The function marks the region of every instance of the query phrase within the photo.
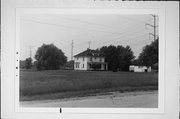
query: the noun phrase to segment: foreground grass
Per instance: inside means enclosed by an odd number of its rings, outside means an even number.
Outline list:
[[[39,71],[41,72],[33,71],[21,71],[20,74],[20,100],[31,100],[31,97],[35,97],[32,99],[42,99],[39,95],[45,95],[47,96],[43,96],[43,99],[62,98],[67,98],[77,96],[84,96],[92,94],[101,92],[114,91],[119,91],[123,92],[124,91],[145,90],[152,90],[157,89],[158,85],[158,77],[157,73],[144,73],[122,72],[105,72],[83,71],[65,71],[60,70],[56,71]],[[56,95],[52,95],[55,94],[56,92]]]

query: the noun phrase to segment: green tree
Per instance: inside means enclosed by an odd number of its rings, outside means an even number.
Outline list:
[[[114,46],[110,45],[111,46],[102,46],[104,47],[100,48],[100,52],[102,56],[103,54],[105,57],[105,61],[108,62],[108,70],[116,71],[120,70],[123,71],[127,71],[129,70],[129,66],[132,62],[133,58],[134,60],[134,56],[133,52],[129,46],[124,47],[120,45],[116,46],[118,47]]]
[[[134,54],[130,47],[128,46],[125,47],[121,46],[117,46],[117,50],[119,66],[118,65],[119,70],[126,71],[130,70],[129,69],[129,65],[131,65],[134,58]]]
[[[26,58],[25,61],[25,67],[26,69],[30,69],[32,66],[32,58],[30,57],[28,58]]]
[[[117,58],[113,58],[116,56],[114,55],[116,51],[116,47],[111,45],[109,46],[104,46],[99,49],[100,50],[100,54],[104,56],[105,58],[105,62],[108,62],[108,70],[115,70],[115,68],[114,68],[116,64],[114,63],[113,65],[114,60],[116,60],[115,62],[117,63]]]
[[[40,47],[39,47],[36,53],[35,58],[37,60],[36,64],[37,70],[56,70],[60,68],[60,66],[64,65],[67,61],[67,58],[62,51],[52,44],[44,44]]]
[[[158,39],[154,41],[149,45],[146,45],[143,49],[138,58],[138,61],[139,65],[153,66],[153,65],[158,63]]]

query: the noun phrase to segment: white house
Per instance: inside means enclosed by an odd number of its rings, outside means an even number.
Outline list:
[[[130,65],[129,67],[129,71],[134,72],[151,72],[151,67],[144,66],[140,66]]]
[[[106,62],[105,61],[105,57],[101,55],[100,54],[100,53],[95,50],[88,49],[74,56],[74,70],[98,70],[102,71],[104,70],[108,70],[108,66]]]

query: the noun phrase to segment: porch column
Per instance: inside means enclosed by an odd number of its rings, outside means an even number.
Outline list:
[[[104,67],[102,63],[101,66],[101,70],[104,70]]]
[[[92,63],[88,63],[88,70],[92,70]]]
[[[108,64],[106,62],[105,66],[106,64],[106,69],[105,69],[107,72],[108,68]]]

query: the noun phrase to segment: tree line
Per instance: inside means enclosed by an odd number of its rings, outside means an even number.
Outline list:
[[[111,45],[109,46],[104,46],[99,49],[98,49],[101,55],[105,56],[105,62],[109,63],[108,64],[108,70],[116,71],[120,70],[118,71],[127,71],[129,70],[129,66],[132,62],[135,57],[133,53],[133,52],[129,46],[124,47],[120,45],[116,46]]]
[[[108,64],[108,70],[116,72],[117,71],[128,71],[129,69],[129,65],[137,65],[150,66],[155,68],[158,69],[158,39],[154,40],[156,41],[151,42],[151,44],[144,46],[141,53],[140,54],[136,60],[133,52],[129,45],[125,47],[121,45],[115,46],[112,45],[108,46],[103,46],[100,48],[96,49],[97,51],[98,52],[105,57],[105,62],[109,63]],[[63,51],[55,46],[54,44],[43,44],[36,52],[35,57],[36,61],[34,62],[34,66],[35,66],[37,70],[56,70],[63,66],[67,63],[67,57],[65,56]],[[32,59],[30,57],[25,60],[25,67],[26,69],[30,69],[33,65],[32,63]]]

